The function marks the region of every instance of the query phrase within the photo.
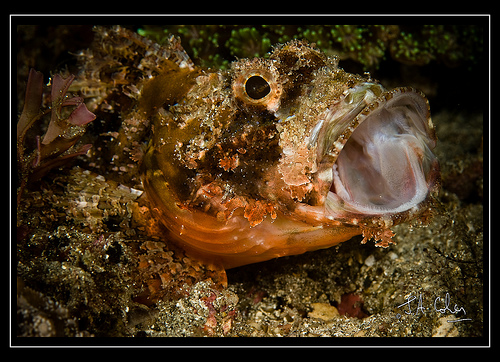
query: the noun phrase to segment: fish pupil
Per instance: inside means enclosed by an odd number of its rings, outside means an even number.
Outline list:
[[[254,75],[248,78],[245,84],[245,90],[248,96],[253,99],[257,100],[263,98],[269,94],[271,90],[269,83],[261,76]]]

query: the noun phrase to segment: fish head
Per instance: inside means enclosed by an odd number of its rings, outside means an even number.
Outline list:
[[[306,42],[293,41],[277,47],[267,58],[241,59],[233,62],[229,70],[196,70],[176,80],[186,91],[175,102],[158,108],[152,123],[152,137],[143,162],[143,184],[154,210],[171,233],[171,237],[198,254],[211,256],[230,267],[332,246],[363,233],[387,242],[387,229],[398,223],[415,218],[423,213],[438,185],[439,165],[433,153],[436,137],[427,99],[422,93],[412,88],[386,89],[368,76],[351,75],[338,67],[338,58],[323,53]]]

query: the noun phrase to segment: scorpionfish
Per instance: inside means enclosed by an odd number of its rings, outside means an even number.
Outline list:
[[[431,120],[428,100],[420,91],[407,87],[388,90],[367,74],[363,76],[348,73],[338,66],[338,57],[326,55],[312,44],[298,40],[275,46],[266,58],[238,59],[225,70],[197,67],[183,49],[179,39],[173,36],[161,46],[129,30],[117,26],[110,28],[96,27],[93,47],[78,54],[81,70],[76,86],[86,98],[90,111],[119,114],[122,126],[114,135],[115,142],[111,152],[125,163],[117,168],[139,176],[153,215],[170,231],[164,237],[179,244],[187,251],[215,261],[228,268],[333,246],[359,235],[364,235],[363,243],[372,238],[383,248],[392,242],[392,226],[402,222],[427,218],[439,184],[439,164],[432,150],[436,144],[435,128]]]

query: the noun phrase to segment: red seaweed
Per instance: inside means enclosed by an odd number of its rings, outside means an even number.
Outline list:
[[[65,78],[57,73],[52,79],[50,93],[50,107],[44,106],[42,101],[44,93],[43,82],[43,74],[31,68],[27,82],[24,107],[17,124],[17,152],[18,188],[17,200],[20,201],[24,189],[26,185],[41,178],[53,168],[62,166],[75,157],[86,153],[92,145],[88,144],[77,147],[75,145],[85,131],[85,126],[97,117],[88,110],[81,97],[67,97],[67,91],[75,78],[73,74]],[[34,150],[28,150],[26,144],[26,134],[30,127],[50,113],[50,119],[47,130],[43,136],[37,134],[34,139],[36,146]],[[75,107],[71,110],[66,110],[66,107]]]

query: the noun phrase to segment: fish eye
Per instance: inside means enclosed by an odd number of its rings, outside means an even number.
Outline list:
[[[271,88],[269,84],[266,79],[259,75],[252,75],[246,80],[245,85],[245,91],[248,96],[254,100],[258,100],[263,98],[267,96],[270,92]]]
[[[243,59],[232,65],[232,84],[231,86],[233,95],[237,105],[244,109],[260,110],[265,109],[271,112],[275,112],[279,108],[282,92],[282,86],[280,80],[280,75],[273,62],[269,60],[256,58],[251,60]]]

